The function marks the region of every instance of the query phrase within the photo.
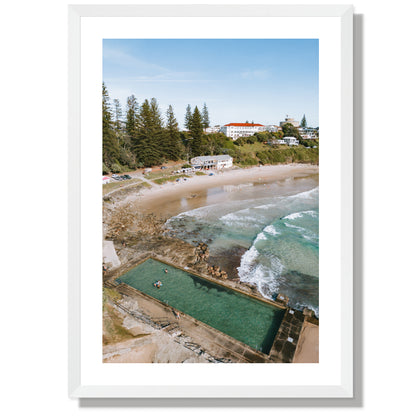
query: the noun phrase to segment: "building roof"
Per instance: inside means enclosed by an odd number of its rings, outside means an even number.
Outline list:
[[[214,156],[199,156],[192,158],[194,159],[198,159],[202,162],[207,161],[214,160],[216,161],[227,160],[231,159],[231,156],[227,155],[216,155]]]
[[[263,125],[262,124],[252,123],[230,123],[225,125],[226,126],[231,126],[246,127],[250,127],[259,126],[263,127]]]

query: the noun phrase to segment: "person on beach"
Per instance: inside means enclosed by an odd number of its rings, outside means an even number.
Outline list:
[[[177,311],[175,311],[176,320],[177,318],[179,321],[180,317],[180,313]]]

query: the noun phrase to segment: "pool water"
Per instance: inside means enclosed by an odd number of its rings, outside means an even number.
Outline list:
[[[117,282],[126,284],[169,305],[174,308],[193,317],[198,320],[266,354],[269,353],[285,312],[284,310],[209,281],[177,268],[153,259],[149,259],[139,265],[118,278]],[[163,285],[158,289],[152,285],[159,279]],[[169,273],[164,273],[166,268]]]

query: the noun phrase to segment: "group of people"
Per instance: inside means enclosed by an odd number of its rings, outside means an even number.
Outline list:
[[[157,281],[153,283],[153,286],[159,289],[163,284],[162,283],[160,280],[157,280]],[[168,272],[168,269],[166,268],[165,267],[164,271],[167,275]]]
[[[154,282],[153,285],[155,287],[159,289],[163,284],[162,283],[159,279],[158,281]]]

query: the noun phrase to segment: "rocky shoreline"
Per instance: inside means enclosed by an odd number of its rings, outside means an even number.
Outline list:
[[[142,214],[137,212],[132,203],[125,200],[133,191],[120,189],[117,193],[109,197],[103,196],[103,237],[105,241],[112,241],[121,265],[116,268],[110,263],[104,263],[105,273],[105,280],[112,276],[132,267],[146,257],[156,257],[160,259],[197,273],[247,293],[261,297],[256,287],[240,281],[234,267],[228,267],[228,271],[214,263],[215,259],[210,259],[209,246],[203,242],[191,244],[173,236],[166,232],[164,226],[168,218],[159,217],[154,214]],[[136,186],[135,192],[139,191]]]

